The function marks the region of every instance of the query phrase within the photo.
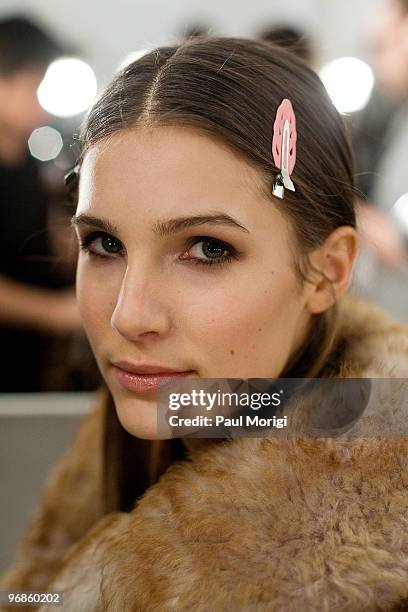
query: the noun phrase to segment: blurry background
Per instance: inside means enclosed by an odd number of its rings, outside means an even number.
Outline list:
[[[353,55],[368,59],[367,34],[373,12],[381,0],[354,0],[350,3],[339,0],[255,0],[251,2],[243,0],[191,0],[123,0],[119,2],[91,0],[84,1],[75,0],[0,0],[0,16],[17,11],[32,15],[57,35],[76,45],[94,68],[99,83],[102,87],[129,52],[176,42],[180,34],[192,24],[198,23],[209,27],[211,33],[232,36],[245,36],[252,35],[269,24],[285,22],[310,30],[315,35],[320,48],[323,62],[344,55]]]
[[[8,562],[49,469],[69,443],[79,417],[87,410],[100,378],[80,323],[74,292],[76,248],[68,221],[73,212],[64,188],[64,174],[76,163],[76,137],[84,114],[96,95],[125,63],[156,46],[175,44],[193,33],[233,36],[260,37],[290,46],[319,72],[337,108],[343,113],[355,146],[360,194],[359,214],[362,242],[361,254],[355,270],[354,290],[389,311],[396,319],[408,321],[408,174],[407,170],[408,130],[408,0],[230,0],[71,0],[0,0],[0,235],[3,247],[0,269],[0,455],[2,498],[2,517],[0,571]],[[32,87],[31,103],[17,117],[6,56],[1,57],[1,23],[14,17],[27,18],[39,27],[52,42],[49,58],[23,87]],[[14,52],[30,41],[27,34],[14,35]],[[36,188],[23,191],[29,176]],[[24,369],[15,367],[23,361]]]

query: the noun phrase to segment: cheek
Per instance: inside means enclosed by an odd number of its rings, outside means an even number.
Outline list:
[[[110,321],[115,304],[114,299],[115,291],[111,281],[109,281],[110,276],[105,274],[103,279],[97,274],[91,271],[86,261],[81,260],[81,256],[77,266],[76,290],[79,308],[84,328],[87,334],[89,339],[94,346],[97,342],[99,337],[106,331],[106,327],[110,325]]]
[[[293,332],[299,312],[299,300],[297,296],[295,282],[291,276],[268,271],[264,273],[263,278],[269,278],[268,284],[261,285],[255,275],[246,276],[252,281],[244,283],[242,277],[226,287],[226,283],[221,283],[205,296],[200,305],[196,302],[190,305],[188,317],[190,324],[189,338],[194,338],[194,344],[201,347],[202,377],[272,377],[278,374],[277,370],[282,369],[292,345]]]

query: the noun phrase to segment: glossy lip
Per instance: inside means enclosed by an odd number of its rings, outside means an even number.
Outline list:
[[[127,362],[113,362],[116,379],[124,388],[130,391],[138,393],[154,392],[161,388],[168,386],[177,378],[191,376],[194,371],[179,371],[167,369],[161,366],[151,366],[145,365],[135,366]]]

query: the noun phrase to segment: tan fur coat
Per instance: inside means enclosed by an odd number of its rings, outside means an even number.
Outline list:
[[[56,609],[73,612],[195,611],[347,612],[408,610],[408,447],[405,439],[395,437],[315,439],[244,438],[222,441],[187,441],[190,459],[174,463],[154,486],[150,487],[131,513],[112,513],[103,517],[98,501],[100,482],[98,434],[101,406],[84,422],[73,448],[52,476],[15,564],[6,576],[2,588],[64,590],[64,605]],[[344,345],[336,377],[408,379],[408,326],[395,323],[378,309],[348,297],[343,302],[339,336]],[[391,395],[382,400],[382,410],[405,420],[408,412],[408,394],[402,402]],[[75,543],[62,560],[63,550]]]

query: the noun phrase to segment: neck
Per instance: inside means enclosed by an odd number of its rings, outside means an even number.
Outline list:
[[[27,149],[27,141],[14,133],[5,126],[0,124],[0,162],[8,166],[13,166],[17,165],[23,161],[25,157]]]

